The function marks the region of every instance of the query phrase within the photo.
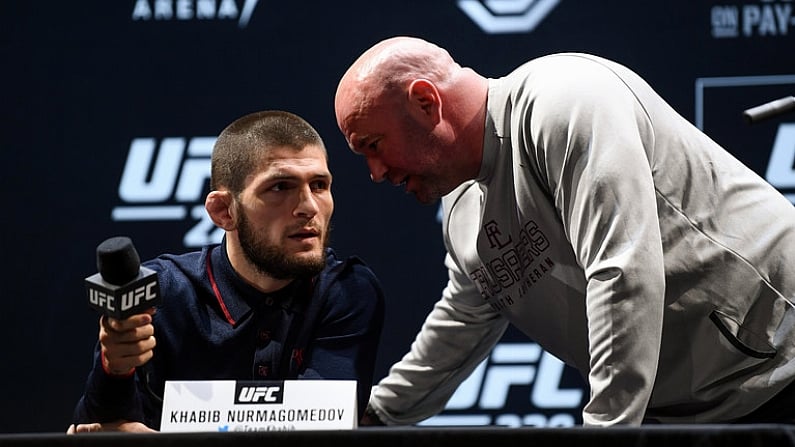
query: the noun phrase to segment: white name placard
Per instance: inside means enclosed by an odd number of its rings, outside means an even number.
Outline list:
[[[161,432],[195,432],[325,430],[343,430],[356,428],[358,423],[357,413],[356,380],[309,380],[253,381],[215,380],[211,381],[166,381],[161,424]]]

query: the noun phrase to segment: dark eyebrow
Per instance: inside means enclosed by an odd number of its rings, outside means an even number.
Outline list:
[[[324,173],[318,173],[311,178],[316,179],[322,179],[330,181],[332,178],[332,176],[330,172],[326,172]]]
[[[286,174],[279,174],[275,175],[266,177],[266,181],[275,181],[296,180],[304,177],[300,175]],[[316,179],[320,178],[327,179],[333,178],[330,172],[318,171],[320,172],[313,173],[309,178]]]

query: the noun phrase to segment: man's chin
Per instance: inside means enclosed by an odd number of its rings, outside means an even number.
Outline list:
[[[294,253],[290,258],[291,263],[298,265],[306,265],[325,264],[325,249],[316,250]]]
[[[428,188],[429,185],[418,183],[417,185],[413,185],[418,189],[407,190],[406,192],[412,194],[419,203],[425,205],[430,205],[436,203],[440,198],[446,194],[440,191],[436,188]]]
[[[440,197],[433,195],[417,193],[412,193],[418,202],[423,205],[431,205],[437,202]]]

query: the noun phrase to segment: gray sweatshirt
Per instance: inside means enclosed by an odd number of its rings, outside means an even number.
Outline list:
[[[795,379],[795,207],[765,181],[679,115],[637,75],[615,63],[585,54],[558,54],[532,60],[502,79],[490,79],[483,159],[479,178],[461,185],[443,199],[443,226],[449,281],[408,352],[372,392],[371,406],[386,424],[410,424],[439,413],[454,391],[499,340],[511,323],[552,354],[581,372],[592,392],[583,412],[584,425],[640,424],[646,417],[665,423],[728,422],[755,409]]]

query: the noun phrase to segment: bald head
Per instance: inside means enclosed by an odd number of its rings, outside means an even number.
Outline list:
[[[440,82],[450,75],[452,69],[458,66],[446,50],[421,39],[409,37],[395,37],[379,42],[363,53],[352,65],[342,79],[341,86],[345,86],[351,83],[363,83],[374,80],[388,88],[398,85],[407,79],[420,77],[428,79],[434,82]]]
[[[343,76],[338,86],[335,99],[335,106],[338,122],[343,121],[347,115],[372,105],[379,97],[404,91],[408,84],[416,79],[425,79],[441,87],[450,82],[461,68],[445,50],[429,42],[417,38],[400,36],[387,39],[376,44],[363,53],[351,66]]]
[[[340,80],[335,99],[335,109],[338,125],[352,150],[366,158],[371,177],[376,182],[387,180],[396,185],[402,185],[422,202],[429,203],[447,193],[464,180],[475,177],[479,170],[482,152],[488,81],[471,69],[462,67],[443,49],[421,39],[406,37],[395,37],[380,42],[366,51],[353,63]]]

